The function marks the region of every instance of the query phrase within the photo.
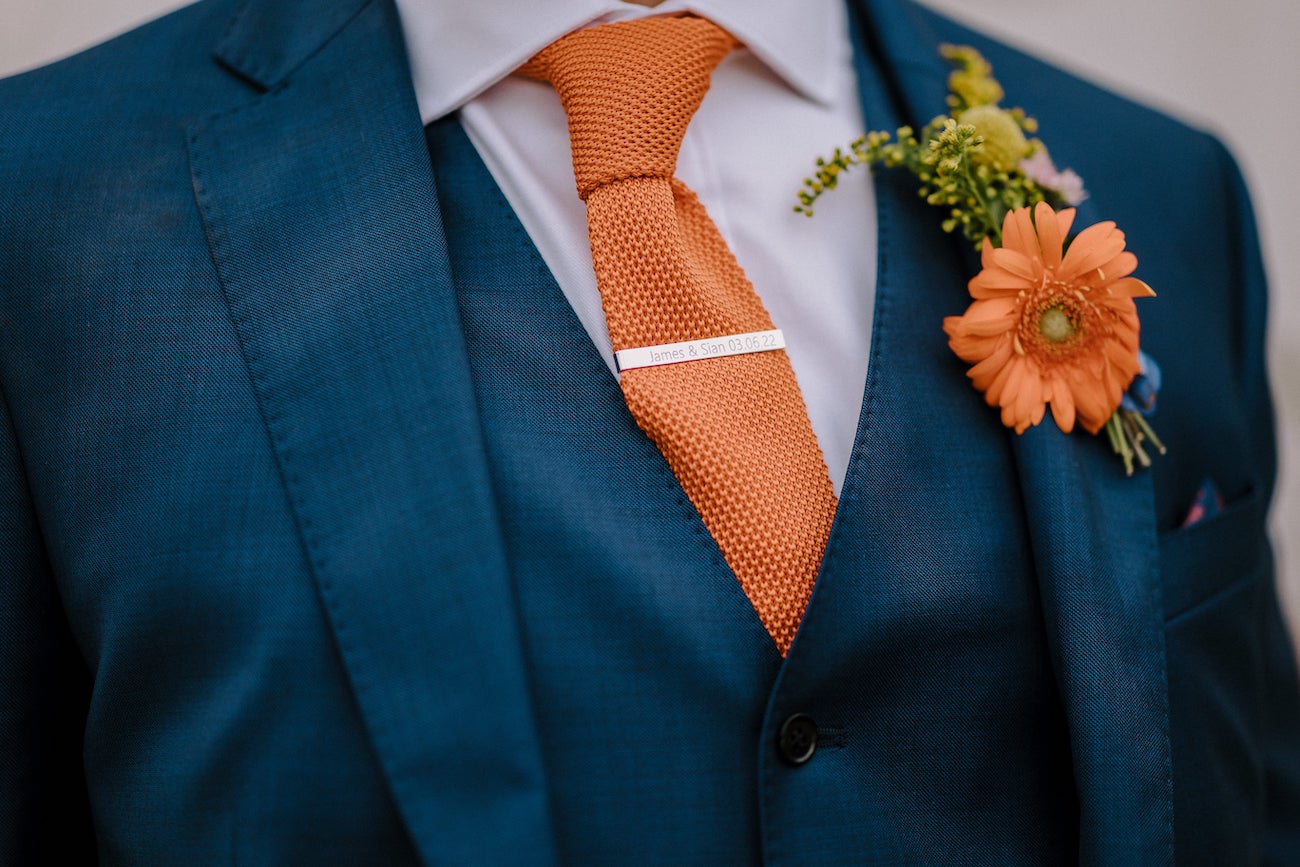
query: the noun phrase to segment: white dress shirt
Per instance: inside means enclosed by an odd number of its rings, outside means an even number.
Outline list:
[[[838,495],[846,472],[865,385],[876,277],[876,215],[867,171],[851,173],[837,191],[819,202],[814,220],[792,211],[802,179],[813,171],[814,158],[847,143],[864,132],[844,6],[841,0],[754,3],[747,0],[667,0],[653,9],[615,0],[573,0],[533,3],[516,0],[398,0],[421,115],[425,124],[458,110],[464,128],[613,374],[613,356],[591,262],[584,205],[576,194],[566,115],[550,86],[510,74],[540,49],[566,33],[592,24],[689,10],[715,21],[745,44],[717,67],[711,89],[685,134],[676,175],[697,193],[786,339],[788,352]]]

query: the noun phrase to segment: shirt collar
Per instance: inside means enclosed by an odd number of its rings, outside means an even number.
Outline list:
[[[785,84],[807,98],[827,104],[832,100],[835,56],[826,47],[838,44],[839,33],[847,32],[846,11],[841,0],[801,0],[797,3],[740,0],[667,0],[653,9],[617,0],[566,0],[562,2],[522,2],[518,0],[397,0],[422,120],[427,123],[454,111],[514,71],[539,50],[566,33],[593,23],[686,11],[704,15],[732,33]]]

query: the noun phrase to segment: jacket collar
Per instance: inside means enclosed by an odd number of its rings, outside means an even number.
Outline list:
[[[244,0],[215,49],[213,57],[230,70],[265,90],[270,90],[281,83],[374,0]]]

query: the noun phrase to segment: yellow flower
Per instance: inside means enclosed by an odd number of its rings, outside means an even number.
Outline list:
[[[959,66],[950,75],[948,81],[950,91],[966,108],[981,105],[996,105],[1005,96],[1001,85],[992,77],[992,67],[978,51],[969,46],[942,45],[940,49],[941,55]]]
[[[1018,167],[1022,160],[1029,156],[1032,150],[1020,126],[1008,112],[993,105],[977,105],[960,113],[957,118],[958,123],[975,127],[976,133],[983,138],[983,148],[970,154],[974,161],[988,166],[996,171],[1008,172]]]
[[[1071,432],[1077,419],[1091,434],[1099,432],[1119,405],[1125,389],[1140,370],[1138,351],[1139,323],[1133,298],[1155,295],[1145,282],[1129,276],[1137,267],[1137,258],[1125,249],[1125,236],[1111,221],[1083,229],[1065,251],[1065,241],[1076,212],[1071,208],[1058,213],[1042,202],[1032,212],[1026,207],[1008,213],[1003,224],[1003,247],[997,248],[986,238],[982,253],[983,270],[968,284],[974,300],[962,316],[944,318],[944,328],[954,353],[973,366],[967,374],[991,406],[1001,407],[1002,423],[1020,433],[1040,422],[1049,403],[1056,423],[1063,432]]]

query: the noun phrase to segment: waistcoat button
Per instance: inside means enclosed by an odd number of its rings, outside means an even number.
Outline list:
[[[815,721],[807,714],[795,714],[786,719],[780,729],[778,737],[778,752],[785,761],[796,766],[804,764],[811,759],[817,748],[817,727]]]

